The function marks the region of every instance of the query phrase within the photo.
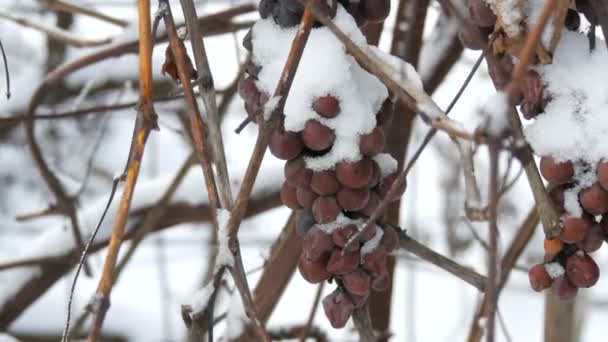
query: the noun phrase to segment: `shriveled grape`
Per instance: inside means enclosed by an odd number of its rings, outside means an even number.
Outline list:
[[[307,208],[312,208],[314,203],[318,196],[312,191],[310,189],[306,188],[299,187],[298,189],[297,187],[296,195],[298,202],[302,207]],[[314,208],[313,210],[313,216],[314,214]]]
[[[327,264],[327,271],[333,274],[341,275],[346,274],[355,270],[359,263],[360,256],[358,252],[350,251],[343,251],[339,249],[334,249],[329,260]]]
[[[599,224],[593,224],[590,228],[586,235],[584,239],[577,244],[582,250],[588,253],[594,252],[600,249],[604,240],[604,232],[602,226]]]
[[[359,211],[362,214],[368,217],[370,217],[379,205],[381,201],[381,199],[378,194],[374,191],[370,191],[370,195],[367,203],[365,207]]]
[[[299,236],[303,238],[315,223],[315,220],[311,208],[304,208],[298,212],[296,229]]]
[[[297,187],[309,187],[311,182],[312,174],[313,174],[312,170],[306,168],[305,160],[301,157],[299,157],[294,159],[287,161],[284,167],[284,174],[287,182],[291,185]]]
[[[568,243],[576,243],[583,240],[588,231],[593,223],[590,218],[586,216],[582,217],[577,217],[565,215],[562,218],[563,228],[559,236],[562,241]]]
[[[546,269],[544,264],[538,264],[529,269],[529,281],[531,286],[533,290],[539,292],[545,289],[550,288],[553,281],[550,276]]]
[[[566,262],[566,275],[572,284],[579,288],[587,288],[592,286],[599,280],[599,268],[598,266],[591,257],[583,253],[576,253],[569,256]]]
[[[378,292],[387,290],[390,285],[390,278],[388,273],[384,273],[374,276],[373,276],[371,284],[371,286],[374,291],[378,291]]]
[[[599,215],[608,212],[608,193],[602,188],[598,182],[595,182],[592,186],[588,188],[581,191],[579,199],[581,204],[586,211],[594,215]]]
[[[387,258],[387,251],[382,247],[380,247],[367,254],[363,257],[363,262],[362,264],[364,269],[373,275],[379,275],[387,272],[387,264],[386,266]]]
[[[400,172],[395,172],[381,179],[378,189],[379,195],[383,197],[388,195],[391,188],[400,176]],[[397,189],[397,191],[391,199],[393,201],[399,200],[405,191],[407,186],[407,182],[405,180]]]
[[[351,224],[343,227],[339,227],[332,232],[332,239],[335,244],[340,247],[343,248],[350,240],[359,230],[355,225]],[[351,243],[349,249],[350,251],[354,251],[358,249],[358,243]]]
[[[356,269],[355,271],[345,274],[341,277],[343,285],[349,293],[360,296],[364,296],[369,293],[371,280],[369,275],[360,269]]]
[[[329,256],[332,251],[333,251],[335,246],[332,239],[332,236],[323,231],[314,225],[307,233],[304,238],[302,242],[302,255],[307,259],[315,261]]]
[[[314,261],[310,260],[306,258],[302,255],[299,260],[298,268],[302,277],[306,280],[311,283],[319,283],[328,279],[331,275],[326,269],[325,267],[327,259],[321,259]]]
[[[324,298],[322,302],[325,313],[331,324],[333,328],[343,328],[350,317],[355,308],[355,307],[351,299],[340,289],[336,289],[336,290]]]

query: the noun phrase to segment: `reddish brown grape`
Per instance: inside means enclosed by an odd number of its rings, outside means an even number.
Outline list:
[[[563,215],[562,218],[563,228],[559,236],[562,241],[568,243],[576,243],[583,240],[588,231],[593,223],[590,218],[586,216],[582,217],[578,217]]]
[[[591,257],[583,253],[576,253],[570,256],[569,256],[566,262],[566,275],[572,284],[579,288],[587,288],[592,286],[599,280],[599,267],[593,260]]]
[[[331,235],[326,233],[314,225],[307,233],[304,238],[302,242],[302,256],[309,260],[315,261],[324,258],[328,257],[335,247]]]
[[[597,175],[598,181],[603,188],[608,191],[608,160],[604,161],[602,161],[598,164],[597,169]]]
[[[394,114],[393,103],[388,97],[383,103],[379,111],[376,115],[377,125],[382,127],[385,130],[389,129],[393,119]]]
[[[578,292],[578,288],[570,282],[566,276],[562,276],[555,279],[554,280],[551,286],[551,291],[555,296],[564,301],[568,301],[574,298]]]
[[[480,27],[493,27],[496,21],[496,16],[484,0],[470,0],[468,3],[469,17],[474,24]]]
[[[335,244],[340,247],[343,248],[358,231],[358,228],[354,225],[351,224],[346,226],[335,229],[332,233],[332,239]],[[358,243],[352,243],[349,248],[350,251],[354,251],[358,249],[359,245]]]
[[[369,196],[369,190],[365,189],[353,189],[342,187],[338,192],[336,196],[338,204],[343,210],[348,211],[355,211],[363,209],[367,203]]]
[[[590,228],[585,237],[582,241],[577,244],[582,250],[588,253],[594,252],[600,249],[604,240],[604,232],[602,226],[599,224],[593,224]]]
[[[310,184],[311,189],[317,194],[322,196],[326,196],[336,194],[340,187],[334,171],[322,171],[320,172],[314,172],[311,179]]]
[[[373,277],[372,280],[371,286],[374,291],[380,292],[384,291],[388,289],[390,285],[390,277],[388,273],[382,273],[384,274],[380,274]]]
[[[380,275],[387,272],[387,251],[382,247],[380,247],[367,254],[363,257],[363,268],[371,274],[374,275]]]
[[[374,156],[380,153],[384,149],[385,143],[385,137],[384,130],[380,127],[375,127],[370,133],[366,134],[360,136],[360,141],[359,145],[360,147],[360,152],[365,156]]]
[[[340,209],[335,198],[331,196],[319,196],[314,202],[312,208],[315,219],[318,223],[326,223],[334,221],[340,212]]]
[[[554,184],[561,184],[566,183],[570,181],[574,175],[574,167],[571,161],[561,162],[557,162],[553,157],[549,156],[541,157],[540,164],[540,171],[542,175],[549,183]]]
[[[384,21],[387,17],[390,11],[390,0],[360,0],[359,7],[364,17],[369,21],[378,23]]]
[[[318,98],[314,100],[312,106],[316,113],[326,118],[332,118],[336,116],[340,113],[340,108],[338,99],[332,96],[328,95],[324,96]]]
[[[297,188],[296,195],[298,202],[302,207],[307,208],[312,208],[314,203],[318,196],[312,191],[307,188],[303,188],[299,187],[301,188]],[[313,216],[314,214],[314,208],[313,210]]]
[[[483,48],[483,42],[472,32],[476,32],[476,28],[470,21],[466,21],[462,23],[461,27],[458,32],[458,37],[462,45],[467,48],[473,50],[479,50]],[[488,70],[491,71],[491,69]]]
[[[315,120],[309,120],[306,124],[304,129],[302,133],[302,139],[305,146],[312,150],[316,151],[320,151],[328,149],[333,143],[335,139],[335,135],[332,129],[326,126]]]
[[[373,175],[373,166],[374,162],[370,159],[364,158],[355,162],[346,162],[346,161],[338,163],[336,167],[336,173],[338,181],[345,186],[354,189],[358,189],[366,187],[370,182]]]
[[[299,268],[300,273],[304,279],[311,283],[318,283],[328,279],[331,275],[326,269],[325,267],[327,259],[321,259],[314,261],[310,260],[306,258],[302,255],[299,259],[298,270]]]
[[[354,271],[346,274],[342,276],[342,282],[346,290],[350,293],[359,296],[365,296],[369,294],[370,286],[370,276],[359,268]]]
[[[581,191],[580,194],[579,200],[584,209],[588,212],[594,215],[599,215],[608,212],[608,193],[602,188],[598,182],[595,182],[592,186],[588,188]]]
[[[376,209],[379,205],[381,201],[381,199],[378,194],[374,191],[370,191],[370,195],[367,203],[365,207],[361,210],[359,212],[364,215],[368,217],[372,216],[372,214]]]
[[[276,157],[283,160],[287,160],[295,158],[300,155],[304,147],[299,133],[277,130],[275,130],[270,137],[269,148],[272,154]]]
[[[325,313],[333,328],[343,328],[350,317],[355,308],[355,306],[351,299],[340,289],[336,289],[336,290],[324,298],[322,302]]]
[[[537,105],[542,105],[543,99],[543,81],[539,73],[532,69],[527,71],[524,77],[522,84],[522,91],[524,100],[532,104]]]
[[[295,187],[309,187],[311,182],[311,178],[313,173],[312,170],[306,168],[305,160],[301,157],[297,158],[293,159],[286,162],[284,168],[284,174],[287,182],[291,185]]]
[[[544,264],[537,264],[532,267],[529,271],[529,281],[531,286],[533,290],[539,292],[550,287],[553,281],[547,271]]]
[[[380,183],[378,187],[378,192],[381,197],[387,196],[387,195],[390,190],[392,186],[400,176],[400,172],[395,172],[383,178]],[[398,188],[396,193],[391,200],[395,201],[399,200],[405,191],[407,186],[407,181],[404,181]]]
[[[300,206],[298,202],[296,192],[296,188],[290,185],[286,182],[284,182],[281,189],[280,194],[281,199],[283,204],[289,208],[294,210],[300,208]]]
[[[315,223],[314,217],[310,208],[304,208],[298,212],[296,229],[299,236],[303,238]]]
[[[349,273],[355,270],[359,264],[360,256],[359,252],[349,251],[344,252],[340,249],[334,249],[328,262],[326,267],[328,272],[334,274],[341,275]]]
[[[560,185],[558,186],[552,187],[548,194],[554,207],[558,212],[559,213],[563,213],[565,210],[564,206],[565,200],[565,196],[564,192],[570,187],[566,185]]]
[[[384,232],[382,238],[382,245],[388,252],[395,250],[399,245],[399,233],[393,228],[389,226],[388,226],[384,228]]]

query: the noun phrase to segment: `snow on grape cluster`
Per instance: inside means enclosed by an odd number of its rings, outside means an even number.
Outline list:
[[[599,280],[599,267],[589,254],[598,250],[608,235],[608,147],[604,140],[608,133],[608,117],[604,114],[608,100],[608,94],[597,85],[603,84],[608,76],[608,54],[605,48],[599,48],[590,53],[588,38],[577,30],[581,19],[576,11],[569,10],[561,40],[555,53],[552,64],[538,66],[528,71],[524,83],[521,110],[525,118],[534,120],[525,130],[527,140],[535,152],[541,156],[540,165],[541,174],[549,183],[549,195],[557,211],[561,216],[563,228],[559,236],[544,242],[545,262],[532,267],[529,273],[530,283],[534,290],[541,291],[548,288],[561,299],[567,300],[573,298],[579,289],[593,286]],[[604,42],[597,41],[595,46],[603,46]]]
[[[273,156],[286,161],[284,169],[285,179],[281,191],[281,199],[286,206],[298,211],[297,232],[303,239],[303,250],[299,262],[300,273],[310,283],[333,281],[338,287],[322,301],[325,312],[333,327],[339,328],[345,325],[354,310],[364,304],[372,290],[381,291],[386,289],[390,282],[387,266],[387,256],[398,244],[398,233],[392,228],[383,229],[377,226],[367,234],[360,234],[358,241],[350,241],[363,227],[397,177],[397,161],[384,152],[385,131],[391,122],[394,109],[386,87],[375,77],[359,66],[353,57],[347,54],[343,45],[327,28],[316,25],[309,37],[283,110],[282,124],[270,137],[269,148]],[[268,94],[272,94],[282,71],[303,10],[290,0],[268,1],[260,3],[262,19],[255,23],[243,44],[251,53],[251,62],[247,68],[247,75],[239,84],[239,92],[245,101],[246,110],[251,115],[265,111],[271,102]],[[388,13],[388,2],[374,0],[351,3],[340,1],[332,21],[358,45],[368,47],[365,38],[358,27],[368,21],[383,20]],[[369,8],[371,3],[383,8]]]

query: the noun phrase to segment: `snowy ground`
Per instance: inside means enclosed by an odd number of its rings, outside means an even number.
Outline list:
[[[112,293],[112,305],[104,326],[105,331],[128,336],[131,341],[181,341],[185,332],[179,309],[200,286],[207,258],[208,226],[189,224],[168,230],[147,239],[127,268]],[[404,256],[400,260],[395,278],[392,329],[395,341],[460,341],[465,339],[479,295],[476,290],[441,270]],[[2,191],[0,202],[0,262],[14,260],[15,256],[26,255],[33,237],[47,232],[49,226],[62,226],[63,220],[51,218],[23,223],[16,222],[13,216],[43,208],[49,200],[19,133],[15,133],[17,143],[0,145],[0,175]],[[450,177],[445,159],[457,154],[445,135],[439,133],[432,146],[425,151],[408,179],[409,187],[403,202],[403,226],[434,249],[446,253],[443,183]],[[0,98],[0,116],[22,111],[40,75],[40,67],[45,61],[44,37],[34,32],[0,20],[0,38],[5,45],[11,65],[14,97],[9,101]],[[529,289],[526,273],[516,270],[501,296],[499,308],[512,341],[541,341],[543,326],[543,296]],[[182,137],[168,128],[179,128],[179,122],[171,112],[180,107],[180,102],[157,106],[162,130],[152,134],[143,164],[141,182],[153,182],[159,178],[171,176],[188,154]],[[10,327],[9,332],[33,334],[60,333],[64,323],[67,294],[73,274],[69,274],[33,305]],[[245,270],[260,267],[289,212],[281,207],[245,221],[241,234]],[[126,110],[109,115],[108,130],[94,161],[112,175],[120,171],[126,158],[126,145],[130,138],[134,111]],[[234,102],[222,126],[231,173],[237,180],[244,170],[256,134],[253,125],[237,136],[232,131],[245,115],[240,99]],[[268,325],[272,328],[303,323],[307,317],[316,287],[307,283],[296,273]],[[64,121],[55,128],[65,141],[65,146],[53,147],[54,163],[71,177],[79,180],[95,135],[86,136],[84,145],[72,122]],[[608,317],[604,304],[608,281],[604,276],[593,289],[579,292],[579,299],[588,309],[582,322],[582,341],[598,341],[605,333],[603,324]],[[469,129],[475,128],[480,120],[476,110],[494,91],[483,65],[451,113]],[[232,35],[226,35],[205,40],[217,88],[225,87],[235,76],[237,58]],[[506,198],[508,213],[500,219],[501,246],[506,246],[533,201],[523,176]],[[137,57],[127,56],[100,64],[77,73],[68,79],[71,85],[137,76]],[[444,109],[458,89],[479,53],[467,51],[433,97]],[[104,255],[103,251],[90,258],[95,271],[95,278],[80,277],[74,307],[77,314],[95,290]],[[87,19],[77,18],[74,31],[89,38],[103,38],[121,32],[114,27]],[[314,322],[330,334],[332,341],[355,341],[352,325],[340,331],[333,330],[319,309]],[[485,273],[484,251],[475,243],[466,252],[457,256],[459,261]],[[267,176],[261,188],[276,180],[283,164],[267,153],[261,174]],[[540,260],[542,241],[540,229],[519,264],[525,267]],[[97,177],[85,193],[82,204],[104,195],[110,186]],[[4,298],[19,277],[19,273],[0,272],[0,298]],[[195,186],[202,178],[198,173],[182,195],[195,202],[204,201],[205,193]],[[482,147],[477,156],[481,190],[486,188],[487,152]],[[134,18],[131,7],[114,5],[103,9],[122,18]],[[155,75],[159,78],[165,47],[158,47],[154,55]],[[411,146],[417,146],[428,128],[418,121]],[[218,10],[227,4],[212,3],[200,6],[199,14]],[[605,248],[596,253],[599,265],[606,264]],[[33,1],[12,1],[12,6],[35,6]],[[391,39],[387,33],[379,46],[386,51]],[[135,99],[136,90],[127,90],[122,100]],[[456,227],[462,236],[470,236],[465,224]],[[86,51],[70,49],[70,60]],[[485,225],[474,225],[480,235],[485,236]],[[51,15],[42,15],[40,21],[51,24]],[[225,308],[229,298],[222,298],[219,313]],[[250,284],[254,284],[260,272],[251,274]],[[223,322],[217,327],[219,334],[227,328]],[[499,341],[508,341],[499,329]],[[64,110],[80,104],[66,103]],[[93,117],[88,123],[93,127],[97,121]],[[109,96],[105,101],[112,102],[115,97]],[[428,20],[429,31],[434,20]],[[113,216],[106,219],[111,224]]]

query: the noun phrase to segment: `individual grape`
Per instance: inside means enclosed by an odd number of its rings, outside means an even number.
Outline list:
[[[296,193],[297,200],[300,205],[301,206],[305,208],[312,208],[314,203],[318,196],[312,191],[310,189],[306,188],[298,187]],[[313,210],[313,216],[314,214],[314,208]]]
[[[319,223],[326,223],[334,221],[337,217],[340,212],[340,209],[335,198],[331,196],[319,196],[314,202],[312,208],[313,213],[315,220]]]
[[[338,163],[336,167],[336,173],[338,181],[345,186],[354,189],[358,189],[366,187],[370,182],[373,175],[373,166],[374,162],[370,159],[364,158],[355,162],[346,162],[346,161]]]
[[[530,120],[534,118],[539,115],[542,111],[542,108],[538,105],[529,102],[524,100],[521,104],[520,111],[521,109],[522,114],[525,119]]]
[[[298,187],[309,187],[311,182],[312,174],[313,174],[312,170],[306,168],[306,163],[302,157],[297,157],[299,158],[292,159],[286,162],[284,166],[284,173],[287,183],[293,186]]]
[[[304,129],[302,133],[302,139],[305,146],[314,151],[322,151],[328,149],[333,143],[335,139],[335,135],[332,129],[322,124],[318,121],[314,120],[309,120],[306,124]]]
[[[511,77],[514,67],[513,61],[510,54],[503,54],[503,57],[498,57],[498,63],[492,63],[488,64],[488,72],[494,84],[497,89],[502,89],[511,81]],[[478,48],[481,49],[481,46]]]
[[[336,290],[324,298],[322,302],[325,313],[333,328],[343,328],[350,317],[355,308],[355,306],[351,299],[340,289],[336,289]]]
[[[551,287],[553,280],[547,271],[544,264],[537,264],[531,267],[528,273],[528,278],[530,281],[530,285],[534,291],[539,292],[543,290]]]
[[[595,182],[592,186],[581,191],[579,195],[579,199],[581,204],[586,211],[594,215],[600,215],[608,212],[608,193],[602,188],[598,182]]]
[[[599,267],[590,256],[580,252],[581,253],[576,253],[569,256],[566,262],[566,275],[572,284],[579,288],[587,288],[592,286],[599,280]]]
[[[363,256],[363,268],[371,274],[375,276],[380,275],[387,272],[387,251],[383,247],[379,247],[368,253]]]
[[[597,169],[597,175],[598,181],[603,188],[608,191],[608,160],[603,160],[598,164]]]
[[[574,175],[574,167],[571,161],[561,162],[556,161],[553,157],[549,156],[541,157],[540,164],[540,171],[542,175],[549,183],[554,184],[561,184],[566,183],[570,181]]]
[[[364,17],[369,21],[378,23],[383,21],[387,18],[390,11],[390,0],[360,0],[359,7]]]
[[[319,97],[314,100],[312,106],[314,111],[321,116],[327,118],[333,118],[340,113],[340,107],[338,99],[336,97],[329,95]]]
[[[303,13],[304,9],[302,3],[297,0],[280,0],[280,3],[284,6],[289,10],[296,13]]]
[[[319,172],[314,172],[311,179],[310,184],[311,189],[317,194],[323,196],[327,196],[332,195],[337,193],[340,187],[334,171],[321,171]]]
[[[305,236],[302,242],[302,256],[309,260],[315,261],[329,256],[332,251],[333,251],[335,246],[332,239],[331,235],[326,233],[314,225],[308,232]]]
[[[271,135],[269,143],[269,148],[272,154],[276,157],[283,160],[287,160],[296,158],[302,151],[304,146],[303,145],[301,137],[299,133],[291,132],[287,131],[275,130]]]
[[[360,148],[360,152],[365,156],[374,156],[380,153],[384,149],[385,143],[385,139],[384,130],[380,127],[375,127],[370,133],[361,135],[359,144]]]
[[[347,245],[350,240],[359,230],[355,225],[350,224],[336,229],[332,232],[332,239],[334,243],[338,246],[342,248]],[[348,251],[356,251],[360,245],[358,243],[352,243],[349,247]]]
[[[551,287],[551,291],[555,296],[564,301],[568,301],[572,299],[577,295],[578,289],[575,285],[570,282],[566,276],[561,276],[553,280]]]
[[[280,194],[281,199],[283,204],[289,208],[295,210],[300,208],[297,197],[296,192],[296,188],[290,185],[286,182],[284,182],[281,189]]]
[[[468,5],[469,17],[474,24],[480,27],[493,27],[496,21],[496,16],[484,0],[469,0]]]
[[[476,29],[473,24],[468,21],[464,21],[461,26],[458,32],[458,36],[459,40],[463,46],[469,49],[474,50],[481,50],[483,47],[483,42],[473,33]],[[489,65],[489,72],[491,67]]]
[[[399,234],[395,228],[388,226],[386,226],[383,231],[383,234],[381,243],[388,252],[392,251],[398,248],[400,240],[399,238]]]
[[[593,223],[587,216],[579,217],[563,215],[562,218],[563,227],[560,233],[559,237],[563,242],[570,243],[576,243],[583,240],[590,228]]]
[[[392,101],[388,97],[383,103],[379,111],[376,116],[377,121],[377,125],[381,127],[385,130],[389,129],[393,119],[394,113],[394,106]]]
[[[578,30],[580,26],[580,17],[578,13],[574,10],[572,9],[568,9],[565,19],[565,26],[568,30],[573,31],[578,31]]]
[[[301,255],[299,259],[298,268],[302,277],[306,280],[311,283],[319,283],[326,280],[330,278],[331,274],[327,271],[325,266],[328,258],[313,261]]]
[[[401,175],[398,171],[383,178],[380,182],[378,188],[378,192],[381,197],[385,197],[388,193],[393,185]],[[390,201],[396,201],[400,199],[405,191],[407,186],[407,181],[405,180],[398,188],[396,193]]]
[[[555,238],[557,239],[545,239],[544,242],[544,248],[546,255],[547,255],[551,258],[555,257],[563,248],[563,242],[559,239]]]
[[[359,296],[365,296],[369,294],[371,281],[370,276],[359,268],[354,271],[346,274],[342,276],[342,282],[346,290],[350,293]]]
[[[558,186],[552,187],[548,194],[554,207],[558,212],[558,213],[562,213],[565,212],[565,206],[564,208],[565,198],[565,191],[570,187],[566,185],[560,185]]]
[[[390,278],[388,273],[384,273],[374,276],[372,279],[371,286],[373,290],[379,292],[387,290],[390,285]]]
[[[368,217],[372,216],[373,213],[380,204],[381,203],[381,199],[378,194],[374,191],[370,191],[370,195],[367,203],[365,207],[359,211],[362,214]]]
[[[587,253],[591,253],[596,251],[600,249],[604,240],[604,232],[602,226],[599,224],[593,224],[582,241],[577,244],[581,249]]]
[[[348,211],[355,211],[363,209],[367,203],[369,196],[369,190],[365,189],[353,189],[342,187],[338,192],[336,196],[338,204],[343,210]]]
[[[340,249],[334,249],[330,257],[326,267],[327,271],[333,274],[339,275],[343,275],[354,271],[357,267],[359,263],[360,257],[360,253],[353,251],[344,251],[344,252]]]
[[[304,237],[306,234],[314,225],[316,223],[311,208],[305,208],[300,210],[297,217],[297,221],[296,226],[297,232],[300,237]]]

